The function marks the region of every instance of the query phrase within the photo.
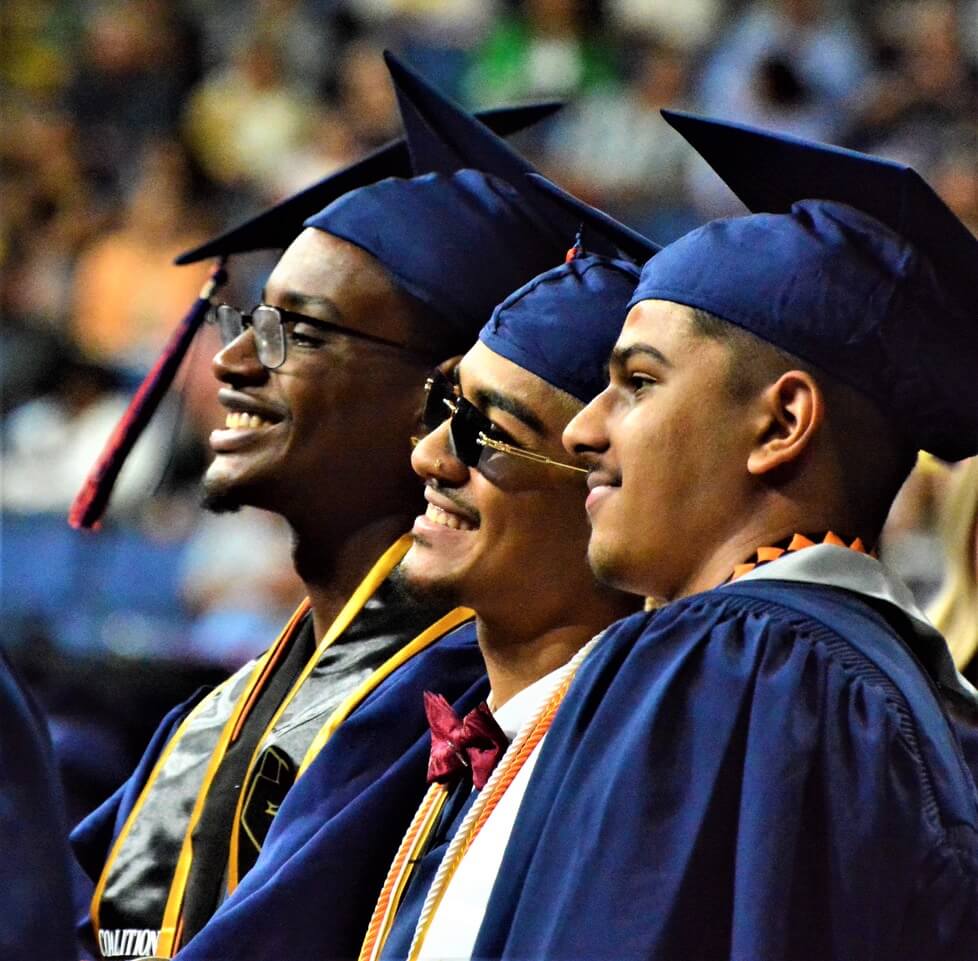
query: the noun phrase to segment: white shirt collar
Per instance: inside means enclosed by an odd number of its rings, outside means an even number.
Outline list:
[[[514,695],[500,707],[492,712],[495,719],[511,742],[521,728],[551,692],[554,678],[563,665],[534,682]]]

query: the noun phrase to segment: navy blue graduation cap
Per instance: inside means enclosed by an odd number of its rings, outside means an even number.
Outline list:
[[[872,156],[741,125],[664,110],[665,118],[682,133],[755,214],[706,224],[670,245],[646,265],[632,301],[663,299],[704,309],[807,361],[869,396],[898,425],[909,443],[951,461],[978,453],[978,295],[972,279],[978,274],[978,241],[911,167]]]
[[[598,394],[606,384],[606,362],[622,327],[627,305],[639,277],[639,268],[631,261],[581,253],[565,263],[538,276],[510,295],[495,308],[491,318],[479,334],[479,339],[496,353],[585,403]]]
[[[569,210],[527,182],[535,168],[480,122],[429,86],[421,77],[388,53],[385,57],[393,79],[407,135],[407,143],[416,177],[388,178],[347,193],[305,222],[363,248],[384,266],[402,288],[424,303],[443,322],[436,327],[445,341],[467,348],[500,299],[533,277],[560,262],[582,219],[580,212]],[[613,255],[631,238],[627,229],[609,219],[595,223],[587,242],[596,252]]]

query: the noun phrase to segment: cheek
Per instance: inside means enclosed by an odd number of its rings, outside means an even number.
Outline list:
[[[978,519],[977,517],[972,533],[972,566],[976,584],[978,584]]]
[[[501,546],[507,556],[511,555],[521,562],[531,563],[538,558],[545,559],[549,566],[555,556],[569,556],[574,553],[584,557],[589,531],[584,505],[587,490],[582,483],[579,487],[556,486],[545,490],[537,489],[532,492],[511,493],[496,489],[492,510],[488,503],[483,511],[483,527],[489,538]]]

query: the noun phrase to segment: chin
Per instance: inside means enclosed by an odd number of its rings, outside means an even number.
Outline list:
[[[425,563],[418,558],[419,547],[411,547],[407,554],[392,574],[392,581],[399,590],[416,601],[447,606],[458,606],[464,602],[460,599],[457,581],[449,576],[431,569],[431,565]]]
[[[663,591],[660,584],[652,582],[659,579],[653,577],[648,565],[602,548],[592,543],[588,551],[588,560],[593,574],[600,583],[621,592],[653,600],[659,605],[668,599],[668,591]]]
[[[201,503],[203,508],[213,513],[222,513],[235,512],[244,507],[255,507],[267,509],[254,486],[242,482],[215,470],[213,463],[205,474],[202,482],[203,492]]]
[[[598,541],[592,536],[588,549],[588,563],[596,579],[601,583],[611,588],[628,593],[642,594],[644,590],[634,585],[634,576],[636,572],[628,570],[627,560],[622,555]]]

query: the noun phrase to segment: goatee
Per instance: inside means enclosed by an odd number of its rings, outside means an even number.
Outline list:
[[[441,583],[429,584],[418,584],[411,579],[408,571],[404,568],[403,564],[399,564],[390,574],[389,581],[399,595],[413,603],[443,610],[447,610],[453,607],[459,606],[457,592],[453,585]]]
[[[211,490],[204,486],[203,495],[200,502],[203,509],[215,514],[237,513],[243,506],[238,495],[232,490]]]

